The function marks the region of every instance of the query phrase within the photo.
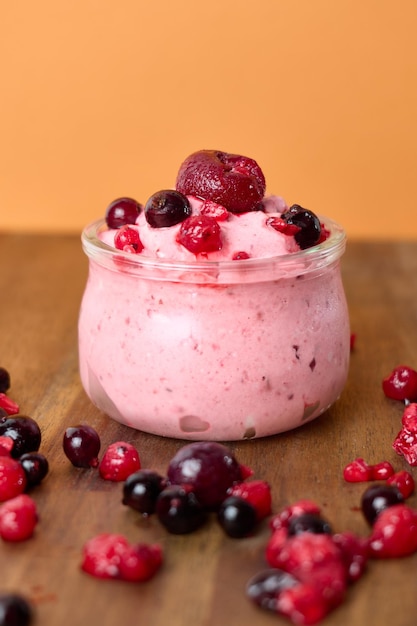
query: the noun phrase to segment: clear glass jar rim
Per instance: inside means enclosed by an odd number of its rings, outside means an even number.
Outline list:
[[[322,243],[300,251],[272,257],[235,260],[206,260],[190,261],[151,257],[141,253],[136,255],[118,250],[104,243],[99,237],[99,233],[107,228],[105,220],[101,218],[89,224],[83,229],[81,237],[83,250],[90,259],[103,266],[113,270],[159,280],[177,280],[187,282],[215,282],[219,283],[253,282],[314,273],[327,267],[339,259],[345,251],[346,243],[346,233],[339,224],[328,218],[319,216],[320,220],[330,233],[329,237]]]

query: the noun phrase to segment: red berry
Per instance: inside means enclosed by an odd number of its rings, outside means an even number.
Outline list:
[[[407,429],[403,428],[398,434],[396,438],[393,443],[393,449],[400,455],[404,456],[409,465],[413,466],[417,466],[417,433],[413,433],[408,431]]]
[[[257,520],[259,521],[270,515],[272,502],[271,491],[270,485],[266,481],[260,480],[253,480],[253,481],[238,483],[229,488],[228,493],[229,496],[237,496],[249,502],[255,509],[257,516]]]
[[[128,252],[140,253],[144,247],[140,239],[138,231],[134,228],[130,226],[126,225],[120,228],[115,234],[114,239],[114,244],[117,249],[122,250]]]
[[[368,481],[372,480],[372,467],[367,464],[363,458],[358,458],[353,461],[345,466],[343,473],[344,479],[348,482],[361,482]]]
[[[114,229],[120,228],[126,224],[134,224],[138,216],[142,209],[142,206],[135,200],[131,198],[126,197],[122,198],[119,198],[115,200],[107,207],[105,215],[106,222],[109,228]]]
[[[123,580],[135,582],[142,582],[148,580],[153,577],[160,567],[162,563],[162,548],[158,545],[150,545],[142,543],[129,546],[121,555],[119,566],[119,577]]]
[[[417,551],[417,511],[404,504],[397,504],[386,509],[381,512],[376,519],[369,541],[370,555],[375,558],[393,558],[407,556]]]
[[[301,227],[293,223],[289,223],[281,217],[274,216],[266,218],[266,225],[270,226],[280,233],[290,236],[293,236],[301,231]]]
[[[18,414],[20,410],[18,404],[14,402],[11,398],[4,393],[0,393],[0,408],[4,409],[8,415],[14,415]]]
[[[205,200],[200,208],[200,214],[214,218],[217,221],[226,221],[229,217],[230,214],[224,206],[213,201],[209,200]]]
[[[387,461],[383,461],[379,463],[371,466],[371,480],[385,480],[394,474],[395,471],[392,465]]]
[[[316,624],[322,621],[326,616],[330,612],[331,608],[316,585],[309,583],[303,583],[283,590],[280,594],[277,601],[277,612],[286,616],[295,624],[301,624],[306,626]]]
[[[389,398],[402,401],[407,400],[411,402],[417,399],[417,371],[408,366],[400,365],[393,370],[388,376],[383,379],[382,384],[384,394]]]
[[[393,486],[397,487],[397,488],[405,499],[409,497],[414,491],[415,487],[415,483],[413,478],[411,474],[405,470],[403,470],[396,473],[387,479],[387,484]]]
[[[0,456],[0,502],[3,502],[23,493],[26,487],[26,476],[23,468],[19,461],[8,456]]]
[[[366,567],[368,559],[368,539],[360,537],[349,531],[344,532],[333,535],[333,541],[341,551],[342,559],[346,569],[349,582],[355,582],[361,577]]]
[[[232,256],[232,260],[245,260],[250,258],[250,256],[247,252],[243,251],[241,251],[234,253]]]
[[[222,249],[221,231],[218,222],[212,217],[201,215],[195,215],[187,218],[183,221],[177,235],[177,242],[194,254],[204,254]]]
[[[308,532],[304,532],[299,534],[288,537],[281,549],[273,555],[272,552],[267,550],[267,557],[269,565],[282,569],[290,573],[299,578],[305,579],[306,575],[310,576],[316,567],[336,561],[340,561],[340,552],[337,546],[335,545],[331,536],[327,534],[317,534]]]
[[[264,195],[266,186],[263,173],[256,161],[247,157],[214,150],[202,150],[192,154],[182,163],[177,176],[176,189],[186,195],[190,195],[213,201],[220,204],[233,213],[241,213],[256,209]]]
[[[129,475],[140,469],[141,465],[139,455],[134,446],[126,442],[118,441],[108,446],[99,465],[99,473],[103,479],[111,481],[123,481],[127,479]]]
[[[404,410],[402,417],[402,426],[408,431],[413,433],[417,433],[417,403],[410,403]]]
[[[11,437],[5,436],[0,436],[0,456],[10,456],[11,454],[12,449],[14,445],[14,441]]]
[[[308,514],[318,515],[321,511],[319,506],[314,502],[310,500],[300,500],[286,507],[279,513],[272,518],[269,523],[270,527],[273,531],[283,528],[288,528],[290,520],[301,515]]]
[[[21,494],[3,503],[0,507],[0,535],[3,540],[15,542],[26,540],[32,536],[38,521],[38,517],[36,505],[32,498],[25,494]]]

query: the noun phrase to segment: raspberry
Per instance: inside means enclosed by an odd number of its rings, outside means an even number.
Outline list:
[[[0,456],[0,502],[3,502],[23,493],[26,487],[26,477],[25,472],[21,464],[16,460],[8,456]]]
[[[200,214],[214,218],[217,221],[226,221],[230,214],[224,206],[213,201],[209,200],[205,200],[200,208]]]
[[[126,480],[129,475],[139,470],[141,466],[139,455],[133,445],[122,441],[111,443],[107,448],[99,465],[99,473],[103,479],[116,482]]]
[[[289,537],[283,545],[281,550],[272,555],[271,551],[267,551],[267,558],[270,565],[288,572],[300,579],[304,579],[308,576],[312,575],[317,567],[329,564],[340,560],[340,552],[337,546],[335,545],[331,536],[327,534],[318,534],[307,532]]]
[[[404,499],[408,498],[414,491],[415,487],[415,483],[413,478],[411,474],[405,470],[403,470],[396,473],[387,479],[387,483],[388,485],[397,487]]]
[[[398,434],[392,445],[394,450],[399,454],[403,456],[410,466],[417,466],[417,433],[410,432],[404,427]]]
[[[182,245],[194,254],[204,254],[222,249],[221,231],[218,222],[212,217],[201,215],[195,215],[185,219],[182,223],[177,235],[177,242]]]
[[[11,398],[4,393],[0,393],[0,408],[4,409],[8,415],[13,415],[18,414],[20,410],[18,404],[14,402]]]
[[[392,371],[388,376],[383,379],[382,384],[384,394],[389,398],[402,401],[407,400],[411,402],[417,399],[417,371],[408,366],[400,365],[392,370]]]
[[[417,551],[417,511],[404,504],[397,504],[386,509],[379,514],[375,521],[371,535],[369,539],[369,545],[370,555],[375,558],[393,558],[407,556]]]
[[[3,540],[15,542],[27,540],[32,536],[38,521],[38,516],[35,502],[27,494],[21,494],[3,503],[0,507],[0,535]]]
[[[368,481],[372,480],[372,467],[362,458],[358,458],[346,465],[343,471],[343,475],[344,479],[348,482],[361,482]]]
[[[402,426],[408,431],[412,433],[417,433],[417,403],[410,403],[404,410],[402,417]]]
[[[136,229],[126,225],[120,228],[115,234],[114,239],[114,244],[116,249],[123,250],[129,252],[140,253],[144,247],[140,239],[139,233]]]
[[[257,520],[259,521],[270,515],[272,502],[270,485],[266,481],[260,480],[253,480],[253,481],[238,483],[229,488],[228,495],[240,497],[250,503],[255,509],[257,516]]]

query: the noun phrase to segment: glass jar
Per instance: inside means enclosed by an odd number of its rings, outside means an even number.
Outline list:
[[[229,261],[176,262],[120,252],[102,242],[98,233],[107,227],[102,219],[86,227],[82,234],[83,248],[89,259],[89,274],[79,316],[79,355],[81,380],[87,394],[98,408],[116,420],[142,431],[180,439],[230,441],[271,435],[297,427],[319,416],[337,400],[347,380],[350,348],[350,332],[347,305],[340,272],[340,259],[347,241],[343,229],[329,219],[321,218],[330,235],[323,243],[308,249],[278,257]]]

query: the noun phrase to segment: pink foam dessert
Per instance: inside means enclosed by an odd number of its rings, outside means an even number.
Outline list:
[[[348,313],[340,272],[340,259],[345,248],[345,232],[336,223],[296,204],[289,205],[279,196],[267,195],[264,175],[255,160],[222,152],[203,150],[190,155],[179,168],[175,189],[165,189],[152,195],[144,206],[130,198],[120,198],[109,204],[104,217],[83,229],[82,242],[89,259],[89,276],[82,302],[79,321],[79,358],[82,384],[93,403],[111,417],[134,428],[159,435],[185,439],[229,441],[271,435],[300,426],[324,413],[338,398],[346,382],[349,362],[350,336]]]

